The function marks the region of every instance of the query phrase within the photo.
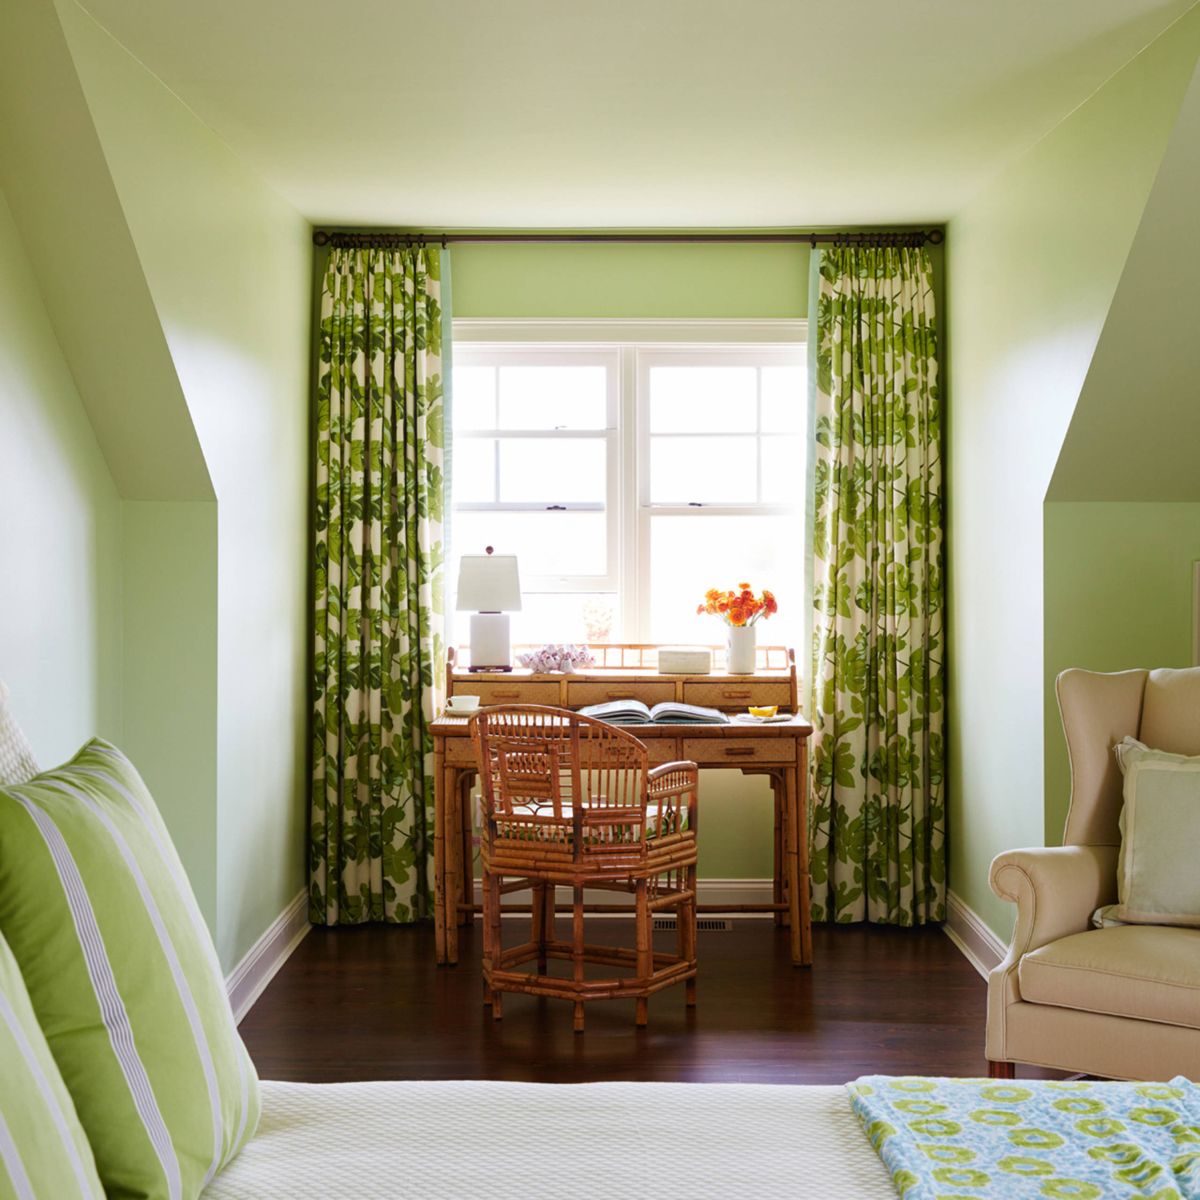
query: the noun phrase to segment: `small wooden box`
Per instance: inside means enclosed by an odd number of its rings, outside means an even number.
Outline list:
[[[712,673],[712,651],[705,647],[661,647],[658,651],[658,673],[663,674],[701,675]]]

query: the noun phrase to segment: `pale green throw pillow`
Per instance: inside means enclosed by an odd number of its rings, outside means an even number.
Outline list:
[[[103,1200],[104,1194],[87,1138],[35,1015],[17,964],[4,939],[0,936],[0,1200],[39,1200],[42,1196],[62,1200]]]
[[[1200,926],[1200,763],[1200,759],[1152,749],[1129,736],[1115,748],[1124,777],[1124,805],[1120,820],[1122,843],[1118,863],[1118,904],[1098,911],[1097,916],[1119,923]]]
[[[121,1197],[190,1200],[231,1160],[256,1129],[260,1103],[256,1074],[236,1029],[213,944],[160,814],[136,770],[113,745],[94,739],[69,762],[22,785],[0,788],[0,929],[20,967],[32,1005],[88,1137],[106,1193]]]

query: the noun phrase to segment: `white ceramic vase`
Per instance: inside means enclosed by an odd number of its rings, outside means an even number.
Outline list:
[[[728,626],[727,658],[727,671],[731,674],[753,674],[755,669],[756,651],[756,627],[752,625],[744,626],[732,626]]]

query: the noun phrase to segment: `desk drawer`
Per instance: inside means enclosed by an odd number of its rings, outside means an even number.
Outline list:
[[[448,764],[458,766],[470,765],[474,766],[476,762],[473,740],[469,736],[461,737],[447,737],[445,747],[445,760]]]
[[[769,681],[751,680],[744,682],[731,680],[723,682],[684,682],[684,699],[687,703],[723,709],[742,710],[752,705],[778,705],[786,709],[791,703],[790,683],[783,681]]]
[[[795,762],[795,745],[793,739],[781,738],[736,738],[714,737],[710,738],[685,738],[682,742],[682,758],[695,762],[699,765],[723,765],[736,766],[756,764],[791,764]]]
[[[681,753],[679,741],[673,738],[646,738],[644,743],[647,747],[650,766],[654,766],[682,759],[687,759],[688,755]]]
[[[671,681],[622,682],[601,682],[567,681],[568,705],[574,707],[602,703],[614,700],[636,699],[651,707],[659,702],[674,700],[675,686]]]
[[[465,681],[455,680],[453,694],[478,695],[483,706],[511,704],[532,704],[556,706],[560,705],[560,684],[555,681],[531,681],[475,680]]]

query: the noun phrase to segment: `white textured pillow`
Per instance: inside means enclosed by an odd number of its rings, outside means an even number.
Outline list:
[[[40,772],[28,741],[14,719],[7,704],[8,688],[0,681],[0,786],[20,785],[30,780]]]
[[[1124,805],[1120,820],[1122,842],[1118,865],[1118,904],[1097,910],[1095,924],[1125,923],[1200,926],[1200,873],[1195,869],[1200,842],[1200,759],[1153,749],[1128,736],[1115,749],[1124,778]]]

